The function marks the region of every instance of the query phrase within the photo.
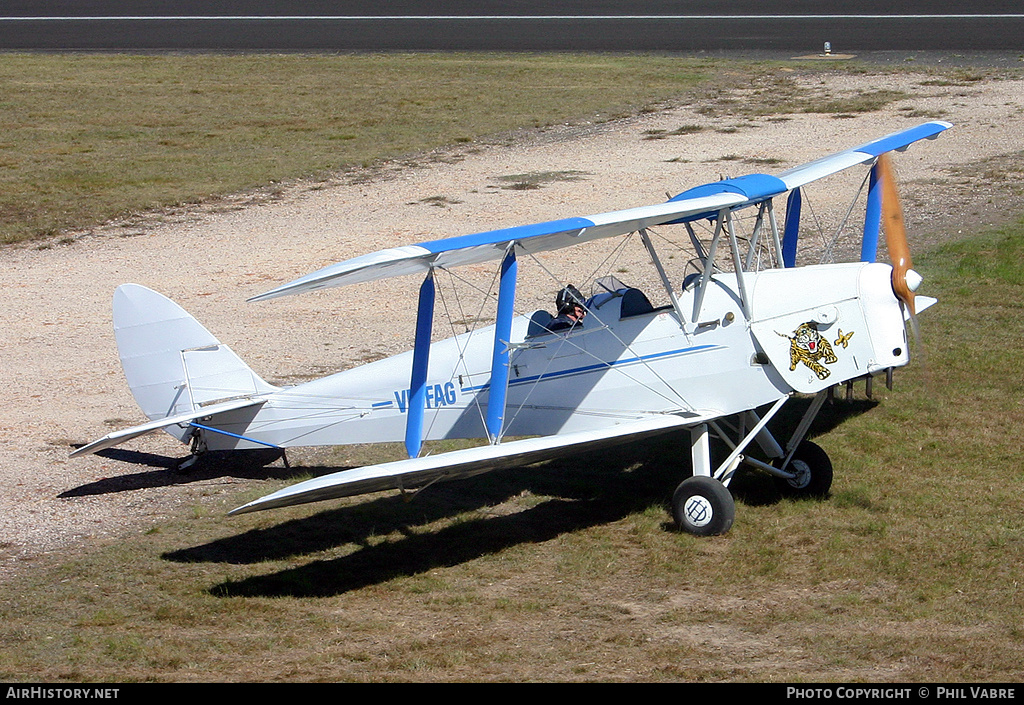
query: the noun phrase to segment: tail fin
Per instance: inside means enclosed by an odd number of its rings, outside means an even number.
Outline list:
[[[123,284],[115,292],[113,302],[113,321],[120,359],[129,386],[138,405],[149,419],[154,420],[190,412],[213,403],[259,394],[273,392],[276,388],[259,377],[227,346],[223,344],[189,314],[168,298],[141,285]],[[174,436],[177,428],[166,429]],[[187,435],[188,429],[180,429],[181,433]]]

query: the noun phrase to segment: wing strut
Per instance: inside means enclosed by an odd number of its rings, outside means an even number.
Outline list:
[[[423,442],[423,424],[425,409],[426,381],[432,330],[435,296],[435,287],[432,268],[420,288],[419,295],[409,399],[405,444],[407,452],[410,458],[418,457]]]
[[[679,320],[680,325],[683,331],[689,338],[691,333],[687,326],[686,318],[682,311],[679,301],[671,282],[657,253],[650,239],[648,232],[646,228],[641,228],[639,232],[642,242],[649,254],[660,276],[662,283],[670,298],[674,310]]]
[[[702,273],[694,299],[692,322],[697,323],[703,302],[707,285],[714,273],[714,265],[719,241],[723,231],[724,223],[728,210],[722,209],[716,219],[715,232],[709,245],[705,259],[704,271]]]
[[[783,261],[783,250],[781,242],[776,218],[774,208],[774,200],[767,201],[769,219],[773,242],[772,241],[776,259],[776,266],[780,266]]]
[[[704,267],[694,299],[693,316],[692,322],[696,323],[699,317],[705,294],[706,288],[713,275],[714,265],[720,240],[723,234],[728,238],[743,311],[745,318],[749,319],[751,311],[745,281],[745,275],[742,258],[739,252],[732,214],[730,209],[723,209],[717,214],[715,231],[708,249]]]
[[[882,195],[882,181],[880,169],[880,164],[876,161],[871,170],[867,200],[861,256],[861,262],[876,262],[881,223]]]
[[[726,219],[726,227],[733,259],[734,267],[734,271],[741,300],[744,317],[749,321],[751,312],[750,304],[745,282],[745,271],[743,267],[735,230],[733,217],[731,212],[727,212]]]
[[[802,201],[801,190],[795,187],[791,192],[787,202],[782,249],[784,267],[791,268],[795,266],[796,254],[799,231],[799,225]]]
[[[514,314],[514,302],[518,267],[514,242],[508,248],[501,266],[498,300],[495,328],[486,422],[489,438],[492,444],[500,442],[504,423],[507,389],[510,371],[509,366],[511,327]]]
[[[754,264],[755,256],[764,224],[764,216],[772,200],[768,200],[759,204],[755,224],[751,234],[746,258],[743,267],[743,271],[750,271]]]

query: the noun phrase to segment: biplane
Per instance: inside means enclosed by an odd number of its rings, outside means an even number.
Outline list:
[[[787,493],[826,497],[832,482],[833,468],[826,452],[805,436],[834,386],[890,373],[910,362],[908,323],[933,300],[915,295],[922,278],[913,270],[890,155],[947,130],[951,124],[934,120],[772,175],[757,173],[696,186],[655,205],[513,227],[387,249],[341,261],[249,299],[258,301],[394,277],[420,277],[411,351],[290,387],[269,384],[177,304],[144,286],[124,283],[113,295],[113,320],[120,359],[132,394],[149,422],[109,434],[72,452],[73,456],[96,452],[160,429],[192,447],[191,459],[207,451],[385,442],[404,443],[408,458],[332,473],[289,486],[232,510],[236,514],[386,490],[420,491],[434,483],[537,462],[671,432],[688,433],[692,465],[672,496],[672,513],[680,529],[698,535],[722,534],[732,527],[736,507],[728,486],[740,466],[770,473]],[[563,288],[559,301],[566,310],[517,311],[518,263],[558,250],[617,237],[640,238],[660,293],[624,284],[614,275],[595,278],[589,296],[574,287]],[[863,168],[864,214],[860,261],[797,264],[802,193],[809,183],[857,167]],[[494,323],[444,339],[433,339],[437,275],[481,264],[493,268]],[[652,235],[672,230],[693,247],[692,272],[679,271],[678,260],[663,258]],[[811,400],[788,440],[775,439],[768,425],[787,402],[800,395]],[[434,454],[424,453],[425,441],[480,438],[476,446]],[[883,231],[891,263],[876,262]],[[785,196],[785,213],[781,229],[774,203]],[[741,213],[749,233],[738,234]]]

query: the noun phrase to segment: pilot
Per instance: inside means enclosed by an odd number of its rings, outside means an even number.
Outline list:
[[[583,297],[577,288],[570,284],[560,290],[556,298],[557,316],[546,325],[547,330],[560,331],[570,330],[581,324],[586,314],[586,309]]]

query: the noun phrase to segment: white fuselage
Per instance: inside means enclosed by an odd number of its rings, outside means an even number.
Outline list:
[[[594,299],[582,325],[568,332],[542,332],[525,316],[514,319],[511,334],[510,372],[503,435],[524,436],[603,428],[654,414],[730,415],[761,406],[795,392],[812,392],[843,381],[909,362],[902,310],[889,285],[889,265],[857,263],[777,270],[744,275],[750,310],[744,309],[734,273],[717,274],[707,286],[699,312],[693,316],[696,287],[690,286],[677,294],[685,326],[672,306],[622,317],[622,296]],[[412,351],[270,394],[263,406],[218,416],[219,429],[281,447],[400,441],[406,436]],[[488,327],[430,345],[423,433],[424,440],[485,437],[494,328]],[[221,434],[207,435],[210,449],[258,447],[248,441]]]

